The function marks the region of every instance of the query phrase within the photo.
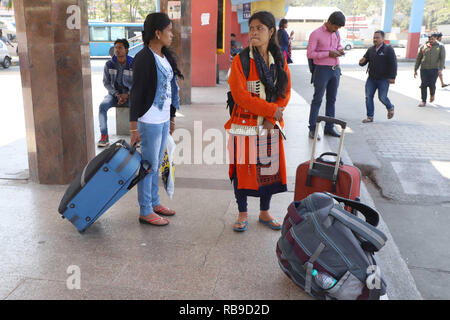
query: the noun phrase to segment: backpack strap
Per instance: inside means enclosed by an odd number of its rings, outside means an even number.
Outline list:
[[[248,77],[250,70],[250,66],[249,47],[248,47],[244,49],[239,53],[241,63],[245,77],[248,78]]]

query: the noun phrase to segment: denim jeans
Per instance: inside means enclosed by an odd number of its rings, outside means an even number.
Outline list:
[[[326,106],[325,115],[334,118],[335,114],[335,106],[337,91],[339,84],[341,72],[340,68],[338,67],[334,70],[329,66],[316,65],[313,76],[314,94],[310,109],[309,122],[309,130],[315,132],[316,122],[323,97],[326,90]],[[333,124],[328,122],[325,126],[325,131],[333,129]]]
[[[374,96],[377,89],[378,91],[378,97],[381,103],[385,105],[388,110],[390,110],[394,107],[390,101],[387,96],[390,84],[388,79],[375,80],[370,78],[368,78],[366,82],[365,88],[366,102],[367,116],[374,118]]]
[[[420,70],[421,82],[421,98],[423,102],[426,102],[427,98],[427,88],[429,87],[431,97],[435,95],[436,87],[436,83],[438,76],[438,69],[422,69]]]
[[[99,107],[99,120],[100,130],[102,135],[108,135],[107,120],[107,112],[110,108],[114,107],[118,104],[118,100],[117,97],[107,94],[109,95],[105,96]]]
[[[146,216],[153,213],[153,206],[159,205],[160,201],[158,191],[158,180],[160,168],[164,155],[168,134],[169,136],[170,121],[159,124],[150,124],[138,121],[138,128],[141,139],[140,145],[142,157],[143,160],[147,160],[151,165],[151,170],[144,179],[138,183],[138,200],[140,207],[140,212],[141,216]]]

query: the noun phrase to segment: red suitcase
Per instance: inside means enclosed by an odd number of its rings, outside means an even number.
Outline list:
[[[303,163],[299,165],[296,172],[296,176],[294,200],[299,201],[305,198],[309,195],[315,192],[329,192],[341,197],[359,201],[360,194],[361,174],[360,170],[355,166],[343,164],[341,160],[341,155],[346,124],[344,121],[328,117],[319,116],[317,122],[312,150],[311,160]],[[323,121],[340,125],[342,129],[338,153],[327,152],[314,159],[319,127],[319,123]],[[336,161],[326,161],[323,156],[332,156],[336,157]]]

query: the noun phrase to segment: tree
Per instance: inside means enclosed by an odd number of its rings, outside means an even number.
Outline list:
[[[156,11],[156,4],[155,0],[88,0],[89,12],[89,19],[101,19],[107,22],[117,21],[124,22],[134,22],[142,20],[150,13]],[[116,7],[116,11],[112,9]]]
[[[383,4],[383,0],[336,0],[331,2],[328,0],[291,0],[291,6],[335,6],[342,10],[345,15],[362,15],[371,16],[375,14],[381,15]],[[423,20],[423,25],[429,30],[434,30],[438,24],[450,24],[450,0],[426,0],[425,4]],[[411,0],[395,0],[394,11],[393,26],[399,27],[403,30],[407,29],[409,26],[412,2]]]

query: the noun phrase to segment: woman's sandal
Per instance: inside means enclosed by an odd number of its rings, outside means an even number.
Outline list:
[[[147,224],[157,226],[165,226],[169,224],[169,220],[167,220],[161,217],[158,217],[148,221],[139,217],[139,222],[142,224]],[[161,220],[165,220],[168,222],[164,224],[158,224],[152,222],[159,221]]]
[[[277,226],[271,225],[273,224],[277,224],[279,223],[277,219],[274,219],[269,221],[265,221],[261,219],[259,219],[259,222],[270,228],[274,230],[281,230],[282,228],[282,226],[281,225]]]
[[[238,221],[234,224],[240,226],[238,227],[234,226],[233,230],[238,232],[242,232],[247,230],[248,222],[249,221],[242,221],[240,222]]]
[[[157,215],[172,216],[176,214],[176,211],[169,208],[163,207],[162,208],[160,211],[155,211],[157,210],[153,209],[154,213],[159,214]]]

